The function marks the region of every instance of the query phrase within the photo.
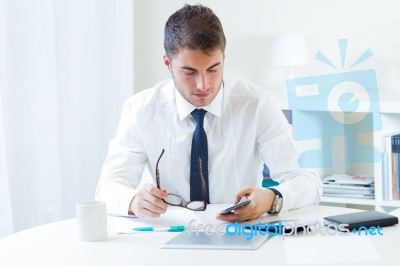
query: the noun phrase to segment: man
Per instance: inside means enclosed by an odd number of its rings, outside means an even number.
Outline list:
[[[171,193],[182,199],[185,206],[187,201],[218,203],[238,202],[243,196],[251,199],[251,203],[231,214],[217,216],[217,219],[228,221],[243,221],[257,218],[267,212],[275,213],[318,203],[322,192],[321,182],[317,174],[298,168],[298,152],[291,136],[290,126],[281,111],[270,102],[271,94],[264,89],[243,81],[223,79],[225,48],[226,42],[221,23],[211,9],[200,5],[186,5],[169,17],[165,27],[163,62],[171,74],[172,80],[162,81],[152,88],[141,92],[128,99],[124,105],[116,137],[111,141],[108,154],[96,192],[96,198],[106,201],[109,212],[124,214],[133,214],[139,217],[158,217],[163,214],[171,203]],[[262,163],[268,164],[272,178],[281,184],[273,188],[262,188]],[[158,170],[158,187],[152,184],[138,187],[146,164],[155,181]],[[161,159],[160,155],[165,149],[165,153]]]

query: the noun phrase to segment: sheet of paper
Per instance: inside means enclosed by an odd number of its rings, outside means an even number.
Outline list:
[[[217,225],[223,222],[220,221],[215,219],[216,215],[223,210],[227,208],[232,206],[232,204],[208,204],[207,207],[206,211],[202,212],[195,212],[195,214],[198,219],[198,221],[203,223],[204,224],[208,224]]]
[[[295,237],[287,237],[283,242],[284,249],[286,254],[287,264],[314,264],[331,263],[379,261],[380,257],[369,236],[352,236],[354,235],[344,236],[335,236]]]
[[[188,225],[194,226],[197,228],[204,228],[208,224],[215,226],[224,222],[222,222],[215,219],[216,214],[220,211],[229,206],[229,204],[210,204],[205,211],[201,211],[197,212],[193,211],[183,208],[179,207],[169,206],[168,211],[164,214],[157,218],[140,218],[118,217],[110,217],[109,221],[112,223],[111,227],[115,233],[136,233],[130,229],[136,227],[163,226],[179,225],[190,226]]]

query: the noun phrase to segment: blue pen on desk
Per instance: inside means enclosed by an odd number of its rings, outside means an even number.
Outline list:
[[[182,232],[185,230],[185,226],[183,225],[176,225],[174,226],[168,226],[146,227],[138,227],[132,228],[132,230],[137,231],[144,231],[142,232],[148,231],[161,232],[165,231],[174,232]]]

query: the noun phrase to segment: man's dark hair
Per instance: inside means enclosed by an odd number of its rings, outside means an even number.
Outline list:
[[[164,48],[168,57],[171,59],[175,57],[181,49],[186,48],[208,54],[217,49],[219,49],[223,52],[225,51],[226,41],[221,22],[215,14],[210,8],[200,5],[194,5],[192,6],[187,4],[170,16],[166,23],[164,31]]]

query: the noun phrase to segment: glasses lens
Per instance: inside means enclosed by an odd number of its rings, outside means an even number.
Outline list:
[[[164,199],[165,202],[172,205],[179,206],[180,206],[183,199],[179,196],[174,194],[168,194],[167,198]]]
[[[204,203],[201,201],[192,201],[194,202],[189,202],[187,206],[188,209],[195,210],[195,211],[198,210],[203,210],[204,208]]]

